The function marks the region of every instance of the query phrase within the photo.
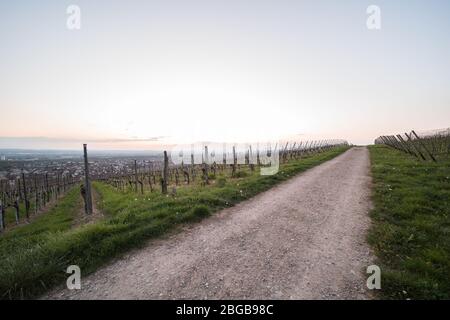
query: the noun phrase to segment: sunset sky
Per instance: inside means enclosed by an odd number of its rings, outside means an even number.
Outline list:
[[[83,141],[98,149],[152,149],[159,145],[200,141],[263,141],[271,139],[343,138],[354,144],[368,144],[382,134],[450,127],[450,1],[362,1],[286,1],[212,0],[106,1],[0,1],[0,148],[78,148]],[[81,8],[81,30],[68,30],[66,8],[73,3]],[[368,30],[366,8],[372,4],[381,7],[381,30]]]

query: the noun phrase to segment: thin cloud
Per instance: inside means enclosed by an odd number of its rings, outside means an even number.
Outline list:
[[[71,143],[77,142],[96,143],[113,143],[136,142],[158,142],[163,140],[169,138],[168,136],[155,136],[157,137],[137,138],[139,137],[125,138],[99,139],[87,139],[65,138],[39,137],[0,137],[0,142],[26,142],[47,143],[51,142],[56,143],[66,143],[64,142]]]
[[[142,138],[138,137],[122,138],[87,139],[69,138],[39,137],[0,137],[0,149],[13,149],[17,148],[34,149],[71,149],[76,148],[85,142],[96,149],[106,149],[113,148],[111,149],[150,148],[159,148],[165,145],[163,141],[169,137],[163,136],[156,136],[154,137],[146,137]]]

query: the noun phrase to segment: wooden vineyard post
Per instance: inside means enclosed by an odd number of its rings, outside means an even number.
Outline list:
[[[150,192],[153,192],[152,179],[152,165],[153,164],[149,163],[148,179],[149,182]]]
[[[433,155],[428,149],[424,143],[422,143],[421,139],[419,137],[415,132],[413,129],[412,132],[417,139],[419,143],[422,147],[428,154],[434,162],[437,162],[436,158]]]
[[[20,222],[20,217],[19,202],[19,200],[20,202],[19,197],[17,197],[14,203],[15,213],[16,224],[18,225]]]
[[[293,150],[292,157],[295,159],[297,159],[298,153],[298,151],[300,147],[301,142],[296,142],[296,145],[294,149]]]
[[[299,146],[297,156],[298,158],[302,158],[302,156],[303,150],[305,146],[303,141],[301,141]]]
[[[396,135],[401,144],[404,145],[406,152],[417,157],[417,155],[411,151],[408,145],[404,140],[401,135],[398,134]]]
[[[141,194],[144,194],[144,182],[143,184],[144,180],[140,181],[142,180],[139,181],[141,192]]]
[[[137,194],[138,188],[138,181],[137,166],[137,160],[134,160],[134,173],[135,183],[134,181],[135,187],[135,191]]]
[[[212,169],[214,177],[216,176],[217,165],[215,161],[214,161],[211,167],[212,167]]]
[[[168,160],[167,151],[164,151],[164,165],[163,169],[162,186],[162,192],[163,194],[167,194],[168,175],[168,165],[169,167]]]
[[[326,144],[326,141],[324,140],[322,140],[319,147],[320,148],[320,152],[323,152]]]
[[[314,140],[313,148],[312,149],[312,153],[315,154],[317,150],[317,140]]]
[[[185,169],[183,169],[184,179],[185,177],[185,183],[186,181],[189,186],[190,182],[190,178],[189,173],[187,168]]]
[[[253,154],[252,147],[250,144],[249,149],[249,164],[251,171],[254,171],[254,167]]]
[[[205,184],[209,184],[209,176],[208,169],[209,159],[208,146],[205,146]]]
[[[396,149],[402,151],[403,151],[401,147],[399,147],[397,142],[395,138],[392,136],[387,136],[387,138],[390,142],[391,146],[392,146]]]
[[[205,163],[207,164],[209,163],[209,159],[208,146],[205,146],[204,151],[205,149]]]
[[[232,173],[232,177],[234,177],[236,173],[236,164],[237,160],[236,155],[236,150],[234,144],[232,149],[233,151],[233,156]]]
[[[85,201],[86,207],[85,205],[86,214],[92,214],[92,200],[91,187],[89,173],[89,167],[87,151],[87,144],[83,144],[84,157],[85,177]]]
[[[308,142],[310,141],[306,141],[303,150],[302,148],[301,156],[305,155],[306,153],[307,155],[308,146]]]
[[[392,141],[395,145],[397,149],[406,153],[407,153],[406,149],[401,144],[393,134],[391,137],[390,135],[390,137]]]
[[[191,169],[192,181],[195,181],[195,169],[194,154],[192,149],[191,152]]]
[[[283,150],[282,151],[281,156],[282,162],[285,162],[286,156],[286,152],[289,142],[286,142],[286,144]]]
[[[34,174],[34,182],[35,198],[35,213],[36,215],[39,208],[39,196],[37,180],[36,174]]]
[[[22,184],[24,197],[25,207],[26,218],[29,219],[29,212],[30,204],[28,200],[28,197],[26,183],[25,173],[22,170],[22,179],[23,183]]]
[[[309,153],[310,148],[312,143],[312,141],[307,141],[305,145],[305,148],[303,153],[306,155],[310,154]]]
[[[5,224],[4,211],[2,199],[0,199],[0,232],[4,231],[5,227]]]
[[[21,184],[21,179],[20,177],[17,181],[16,179],[17,185],[17,189],[16,191],[18,195],[19,199],[20,202],[22,199],[22,192],[23,194]]]
[[[292,159],[294,150],[297,142],[294,142],[293,146],[292,144],[289,150],[289,159]]]
[[[48,173],[46,173],[45,176],[45,189],[46,197],[45,201],[47,204],[50,200],[49,181],[48,183]]]
[[[203,173],[204,177],[204,181],[205,185],[209,184],[208,167],[209,157],[208,152],[208,148],[209,147],[205,146],[205,152]]]
[[[391,147],[395,147],[392,145],[392,143],[388,138],[387,136],[383,136],[383,140],[384,140],[386,145]]]
[[[175,168],[175,185],[178,186],[179,184],[179,173],[178,168]]]
[[[420,151],[414,143],[410,136],[406,132],[405,134],[408,139],[408,140],[414,148],[419,154],[422,159],[422,160],[426,161],[426,158],[425,157]]]
[[[57,194],[56,198],[58,198],[60,194],[60,172],[57,172],[56,175],[57,180],[56,184],[57,182],[56,191],[56,196]]]
[[[381,140],[383,140],[383,143],[388,146],[392,145],[391,144],[388,139],[387,137],[383,136],[381,136]]]
[[[226,166],[227,162],[226,160],[227,154],[226,149],[226,145],[224,142],[223,146],[223,150],[222,155],[223,159],[222,160],[222,171],[226,170]]]

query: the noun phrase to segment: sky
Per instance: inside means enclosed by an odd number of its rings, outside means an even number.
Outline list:
[[[307,1],[196,0],[120,1],[77,0],[31,1],[0,1],[0,148],[41,148],[74,149],[87,142],[93,149],[152,149],[171,144],[205,141],[228,142],[248,142],[287,139],[295,140],[341,138],[355,144],[370,144],[378,135],[450,127],[450,1],[379,0]],[[369,30],[366,25],[368,5],[377,5],[381,11],[381,30]],[[81,13],[79,30],[68,30],[68,5],[78,5]]]

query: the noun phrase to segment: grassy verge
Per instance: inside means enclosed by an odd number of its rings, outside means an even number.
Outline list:
[[[268,189],[278,183],[288,179],[294,175],[331,159],[345,151],[345,147],[295,161],[282,165],[278,174],[271,176],[260,176],[259,172],[243,171],[239,174],[239,178],[233,178],[217,175],[210,186],[202,187],[198,185],[179,187],[175,196],[165,196],[158,192],[138,195],[132,192],[119,192],[110,186],[100,183],[93,184],[100,197],[99,204],[106,217],[99,221],[72,229],[68,226],[78,205],[79,198],[76,189],[62,200],[61,205],[32,224],[12,230],[4,236],[0,236],[0,298],[31,298],[44,292],[49,288],[64,281],[67,277],[65,270],[70,265],[79,265],[83,275],[89,274],[107,261],[131,248],[146,244],[145,240],[162,234],[182,223],[199,220],[223,208],[228,207]],[[62,218],[60,222],[54,222],[57,217]],[[34,228],[41,231],[33,232]],[[54,224],[54,228],[47,228]]]
[[[74,188],[47,212],[35,219],[32,223],[19,226],[11,230],[0,236],[0,298],[19,298],[26,297],[35,290],[28,291],[28,288],[39,287],[41,291],[45,286],[45,282],[40,282],[41,275],[46,273],[51,272],[51,266],[45,266],[46,259],[40,260],[40,258],[48,254],[49,247],[44,247],[48,244],[51,243],[60,235],[70,229],[73,220],[81,204],[78,188]]]
[[[372,213],[373,224],[369,237],[369,241],[374,248],[379,259],[379,265],[382,271],[382,287],[381,294],[383,298],[398,299],[450,299],[450,161],[437,163],[417,161],[412,157],[383,146],[371,146],[370,150],[374,183],[374,193],[373,198],[375,207]]]

